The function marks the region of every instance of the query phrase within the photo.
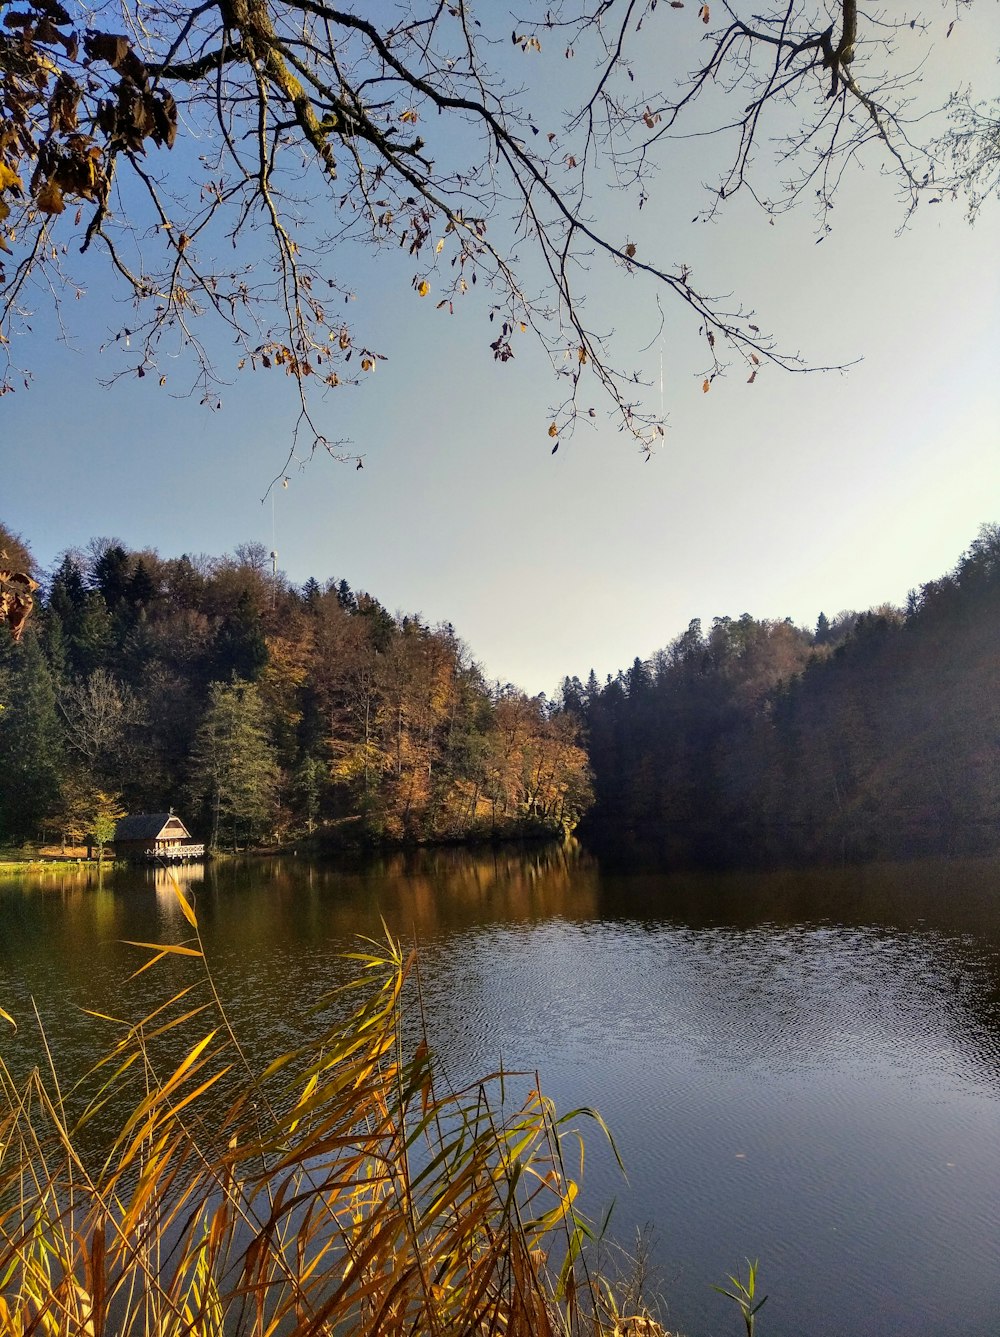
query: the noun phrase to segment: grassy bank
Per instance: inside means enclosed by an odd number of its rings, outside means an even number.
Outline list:
[[[54,859],[34,857],[33,858],[11,859],[0,858],[0,875],[9,873],[15,874],[29,871],[33,873],[50,871],[55,872],[65,872],[81,866],[97,867],[97,860],[90,861],[78,859]]]

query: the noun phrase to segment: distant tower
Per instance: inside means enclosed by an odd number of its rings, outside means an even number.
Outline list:
[[[277,564],[278,554],[276,550],[271,550],[270,555],[272,566],[272,611],[275,606],[277,578]]]

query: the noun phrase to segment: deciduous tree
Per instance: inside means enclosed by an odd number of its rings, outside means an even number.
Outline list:
[[[66,743],[85,766],[89,775],[94,778],[105,777],[121,782],[131,754],[131,732],[140,724],[142,716],[140,704],[134,693],[103,668],[98,668],[84,680],[70,680],[62,685],[58,694],[59,709],[63,717]]]

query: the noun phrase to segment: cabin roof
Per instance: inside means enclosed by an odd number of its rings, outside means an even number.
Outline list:
[[[156,839],[162,834],[167,824],[172,821],[179,824],[185,837],[189,837],[189,833],[181,820],[176,814],[168,812],[147,814],[133,814],[120,819],[116,825],[114,841],[141,840]],[[174,831],[173,835],[180,834]]]

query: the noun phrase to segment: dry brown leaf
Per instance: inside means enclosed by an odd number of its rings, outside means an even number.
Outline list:
[[[35,199],[38,208],[43,212],[50,215],[57,215],[62,213],[65,208],[62,190],[54,180],[48,180],[36,194]]]

